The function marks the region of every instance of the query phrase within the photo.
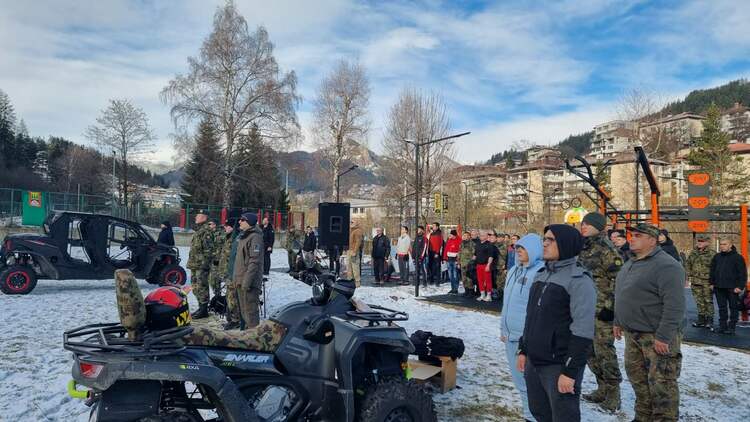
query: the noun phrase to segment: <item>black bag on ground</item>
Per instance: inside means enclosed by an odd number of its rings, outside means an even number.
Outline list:
[[[418,330],[411,335],[410,338],[411,341],[415,347],[415,350],[413,354],[420,356],[420,357],[429,355],[429,351],[428,344],[430,339],[433,335],[431,332]]]
[[[455,360],[460,358],[464,355],[465,348],[463,340],[459,338],[439,336],[433,335],[430,340],[429,348],[432,356],[445,356],[450,357]]]

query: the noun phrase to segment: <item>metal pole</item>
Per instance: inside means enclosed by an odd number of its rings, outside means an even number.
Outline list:
[[[341,174],[337,174],[336,183],[336,203],[339,203],[340,195],[340,187],[339,189],[340,184],[340,180]]]
[[[419,221],[419,207],[421,199],[420,194],[420,176],[419,171],[420,145],[418,141],[414,143],[415,149],[415,180],[416,184],[415,189],[415,233],[417,233],[417,228]],[[420,276],[422,263],[420,261],[420,250],[415,254],[416,258],[415,296],[419,298]]]
[[[80,212],[81,201],[80,192],[80,184],[77,184],[77,211]]]

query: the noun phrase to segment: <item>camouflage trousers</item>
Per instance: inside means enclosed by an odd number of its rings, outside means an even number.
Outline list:
[[[295,270],[296,262],[296,255],[297,255],[295,251],[287,249],[288,265],[290,270]]]
[[[356,287],[361,287],[361,254],[349,255],[349,260],[351,275],[355,282]]]
[[[703,284],[697,284],[691,283],[691,288],[692,294],[696,303],[697,311],[699,316],[704,316],[709,317],[711,322],[713,322],[714,311],[713,292],[709,284],[706,280]]]
[[[595,332],[593,342],[593,353],[589,358],[587,362],[590,370],[595,376],[599,384],[617,385],[622,382],[622,377],[617,358],[616,350],[614,345],[613,322],[607,322],[595,319]]]
[[[239,295],[237,286],[233,283],[229,282],[226,287],[227,287],[226,291],[227,309],[226,318],[228,322],[239,322],[240,320]]]
[[[474,284],[472,279],[469,273],[468,266],[468,264],[461,266],[461,269],[462,281],[465,291],[470,291],[474,289]]]
[[[191,269],[191,281],[192,289],[193,293],[198,301],[199,305],[208,304],[209,300],[209,283],[208,279],[209,275],[209,271],[201,269]]]
[[[642,333],[625,331],[625,369],[636,396],[635,405],[635,419],[641,421],[658,422],[677,421],[679,417],[679,390],[677,381],[681,371],[682,355],[680,349],[682,334],[678,333],[669,345],[669,352],[666,356],[657,354],[653,347],[655,338],[654,333]]]
[[[212,292],[213,290],[213,295],[218,295],[221,291],[221,285],[224,275],[220,273],[218,266],[211,266],[209,277],[209,285]]]
[[[245,328],[249,328],[256,327],[260,321],[259,294],[256,290],[249,290],[238,288],[239,304],[240,311]]]

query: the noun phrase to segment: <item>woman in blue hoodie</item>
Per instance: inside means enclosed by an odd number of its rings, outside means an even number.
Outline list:
[[[523,373],[516,368],[516,354],[519,343],[519,339],[523,334],[530,288],[536,274],[544,265],[542,258],[543,245],[540,236],[533,234],[528,234],[515,243],[515,265],[509,269],[506,278],[501,319],[501,341],[505,343],[506,356],[514,383],[522,398],[524,418],[528,421],[535,421],[528,406],[526,386]]]

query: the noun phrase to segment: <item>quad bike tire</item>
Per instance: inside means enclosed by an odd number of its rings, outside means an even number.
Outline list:
[[[436,422],[437,418],[432,397],[427,391],[425,387],[414,382],[401,379],[385,379],[367,388],[361,403],[358,421],[363,422]]]
[[[35,287],[37,283],[37,279],[36,274],[33,269],[27,266],[19,265],[12,265],[0,272],[0,290],[7,295],[24,295],[30,293]]]
[[[187,276],[185,270],[180,266],[176,264],[169,264],[162,268],[159,272],[157,278],[157,282],[160,286],[169,285],[174,285],[183,286],[187,280]]]

